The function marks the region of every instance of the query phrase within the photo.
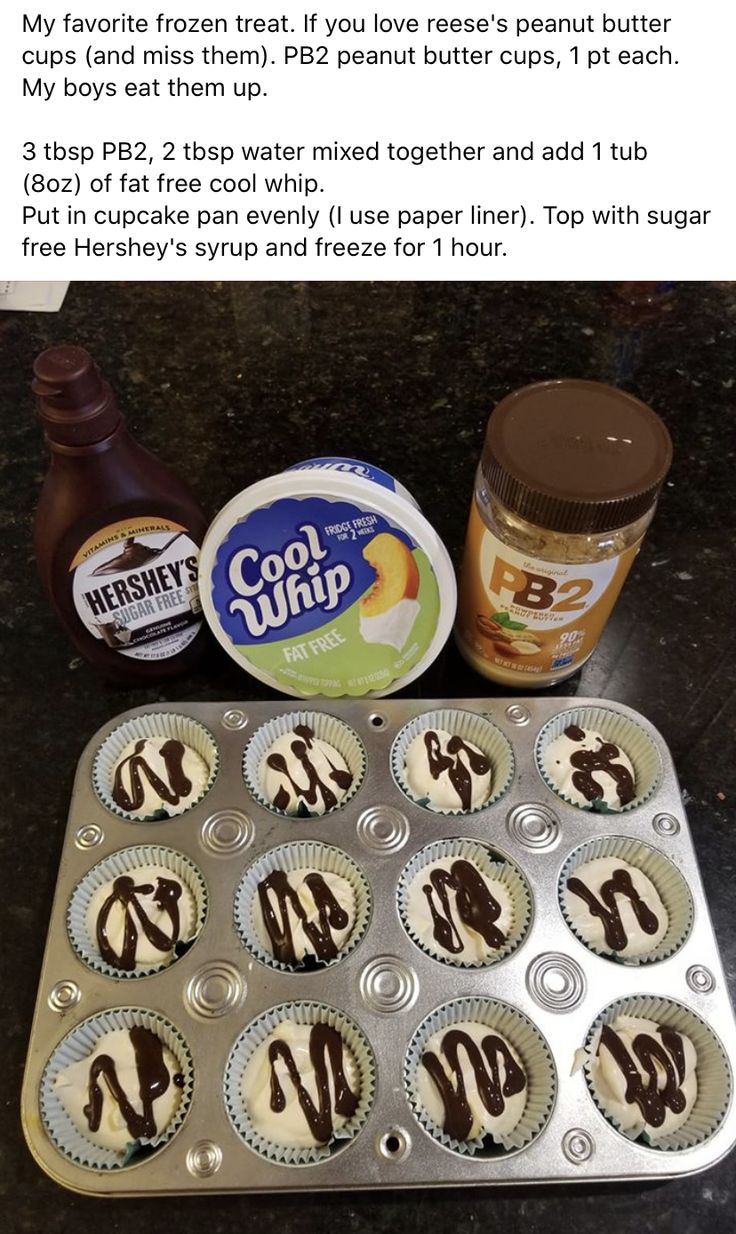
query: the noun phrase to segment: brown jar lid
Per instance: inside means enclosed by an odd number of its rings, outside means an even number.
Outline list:
[[[32,389],[38,399],[38,410],[48,441],[62,445],[79,446],[96,443],[111,435],[120,423],[122,417],[109,384],[101,375],[94,361],[87,351],[76,345],[58,345],[45,350],[35,359]]]
[[[646,404],[620,389],[592,381],[565,379],[530,385],[505,397],[496,407],[489,420],[481,466],[490,489],[500,502],[525,520],[548,530],[587,533],[611,530],[630,524],[645,514],[655,500],[671,464],[673,443],[663,422]]]

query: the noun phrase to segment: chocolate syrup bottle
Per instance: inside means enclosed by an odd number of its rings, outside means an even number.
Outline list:
[[[39,573],[64,628],[82,656],[113,680],[154,680],[184,671],[197,658],[207,637],[200,606],[197,583],[199,548],[208,523],[184,482],[130,436],[112,390],[86,351],[77,346],[57,346],[44,351],[35,361],[33,389],[51,458],[35,518],[35,548]]]

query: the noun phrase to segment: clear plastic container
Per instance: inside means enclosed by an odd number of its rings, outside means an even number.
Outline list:
[[[507,686],[529,688],[551,685],[574,674],[592,654],[655,511],[657,497],[671,461],[672,446],[665,426],[650,408],[625,392],[593,382],[555,381],[527,387],[503,400],[490,419],[483,455],[478,468],[465,549],[455,635],[462,654],[480,674]]]

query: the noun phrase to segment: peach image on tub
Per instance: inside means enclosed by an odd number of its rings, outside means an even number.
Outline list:
[[[362,551],[362,555],[376,572],[375,582],[359,603],[359,626],[361,636],[366,643],[381,643],[394,646],[398,652],[405,646],[420,609],[417,597],[420,585],[419,571],[412,553],[400,538],[390,533],[383,532],[374,536]]]

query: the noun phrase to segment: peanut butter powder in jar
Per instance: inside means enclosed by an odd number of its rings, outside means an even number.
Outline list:
[[[657,498],[671,462],[673,448],[666,426],[647,405],[621,390],[588,380],[556,380],[528,386],[504,398],[490,417],[468,524],[455,635],[462,654],[477,671],[502,685],[532,689],[553,684],[575,674],[593,652],[654,513]]]

